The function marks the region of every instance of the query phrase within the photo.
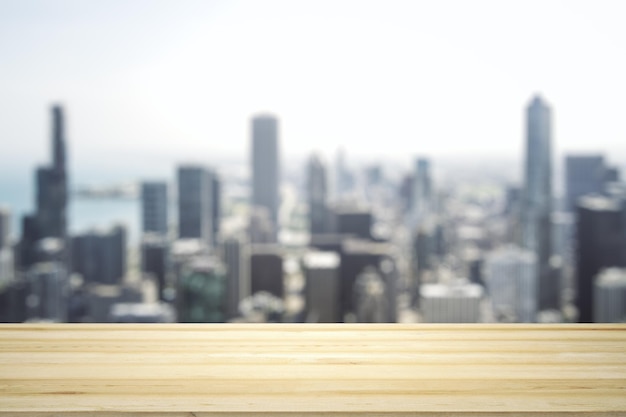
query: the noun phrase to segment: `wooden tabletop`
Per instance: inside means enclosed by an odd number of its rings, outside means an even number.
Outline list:
[[[569,416],[626,415],[626,325],[330,325],[299,324],[148,325],[22,324],[0,326],[0,415],[36,416],[91,415],[173,416],[280,415],[359,416],[364,415],[441,416]]]

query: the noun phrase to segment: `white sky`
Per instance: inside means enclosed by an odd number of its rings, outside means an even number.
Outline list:
[[[420,153],[434,156],[451,153],[476,158],[497,154],[521,156],[523,141],[523,110],[533,94],[538,91],[553,106],[555,150],[596,150],[616,159],[626,156],[626,1],[377,1],[110,1],[56,1],[0,0],[0,168],[20,165],[28,169],[47,158],[49,134],[49,105],[58,100],[67,106],[71,163],[76,167],[99,169],[130,163],[172,163],[182,159],[211,160],[225,154],[248,158],[249,116],[264,110],[280,117],[283,155],[321,150],[330,156],[341,145],[351,154],[411,159]]]

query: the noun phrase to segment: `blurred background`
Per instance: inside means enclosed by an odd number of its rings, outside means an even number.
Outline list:
[[[620,174],[626,163],[626,6],[621,1],[156,1],[0,0],[0,322],[626,322],[626,187]]]

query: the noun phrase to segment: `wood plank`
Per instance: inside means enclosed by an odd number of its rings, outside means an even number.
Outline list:
[[[298,325],[256,324],[192,325],[22,324],[0,326],[0,415],[17,415],[23,417],[97,415],[103,417],[124,415],[148,417],[189,416],[278,415],[282,417],[299,415],[320,416],[493,416],[626,416],[626,325]]]

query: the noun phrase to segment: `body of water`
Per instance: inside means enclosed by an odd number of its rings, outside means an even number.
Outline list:
[[[138,243],[140,227],[140,204],[138,199],[126,198],[87,198],[70,195],[68,211],[68,223],[70,234],[77,234],[92,228],[107,228],[117,223],[122,223],[127,227],[129,235],[129,243],[133,244]],[[5,177],[0,180],[0,205],[9,208],[11,215],[11,236],[15,240],[21,236],[21,220],[24,214],[35,212],[35,188],[29,179],[21,179],[17,177]]]

